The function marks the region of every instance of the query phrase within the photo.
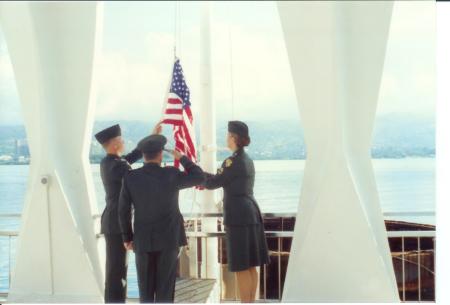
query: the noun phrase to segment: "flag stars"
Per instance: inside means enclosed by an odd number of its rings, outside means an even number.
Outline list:
[[[171,85],[170,92],[174,93],[178,95],[182,101],[183,105],[183,108],[191,106],[189,100],[190,96],[189,89],[187,86],[179,60],[177,60],[174,66],[173,70],[172,81]]]

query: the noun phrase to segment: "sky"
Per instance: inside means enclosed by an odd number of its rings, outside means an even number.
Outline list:
[[[159,118],[168,84],[173,61],[173,50],[175,44],[191,94],[191,98],[194,114],[199,113],[198,97],[200,85],[200,73],[199,69],[201,41],[200,31],[202,2],[103,2],[103,21],[101,55],[94,65],[98,76],[98,94],[95,112],[96,120],[138,120],[154,122]],[[245,120],[299,120],[299,114],[284,40],[275,2],[234,2],[224,1],[212,3],[211,21],[212,87],[218,120],[240,119]],[[382,81],[377,115],[398,114],[433,117],[435,112],[435,17],[429,2],[397,1],[394,7]],[[12,68],[6,44],[0,26],[0,124],[20,124],[23,120]]]

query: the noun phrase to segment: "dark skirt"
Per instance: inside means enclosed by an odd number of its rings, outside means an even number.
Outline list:
[[[228,270],[231,272],[242,271],[255,266],[261,266],[270,262],[267,243],[264,231],[264,227],[262,223],[257,224],[225,226],[226,236],[227,258],[228,266]]]

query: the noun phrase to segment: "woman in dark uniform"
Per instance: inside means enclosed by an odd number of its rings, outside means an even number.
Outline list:
[[[262,217],[257,203],[253,195],[255,172],[253,161],[247,154],[244,149],[250,142],[247,125],[240,121],[230,121],[228,125],[227,146],[233,151],[233,155],[225,160],[216,175],[208,174],[204,186],[208,189],[224,188],[224,222],[226,235],[227,258],[229,271],[236,273],[242,303],[254,302],[256,295],[257,284],[259,279],[256,267],[269,263],[269,257]]]

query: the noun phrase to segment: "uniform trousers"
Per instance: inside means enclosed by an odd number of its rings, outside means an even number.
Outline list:
[[[105,290],[104,295],[105,303],[125,303],[126,299],[127,285],[127,252],[123,244],[122,235],[120,234],[105,234],[106,250],[106,259]]]
[[[173,249],[166,249],[159,251],[138,253],[137,251],[135,254],[140,300],[141,303],[173,303],[175,294],[175,285],[179,248]]]

